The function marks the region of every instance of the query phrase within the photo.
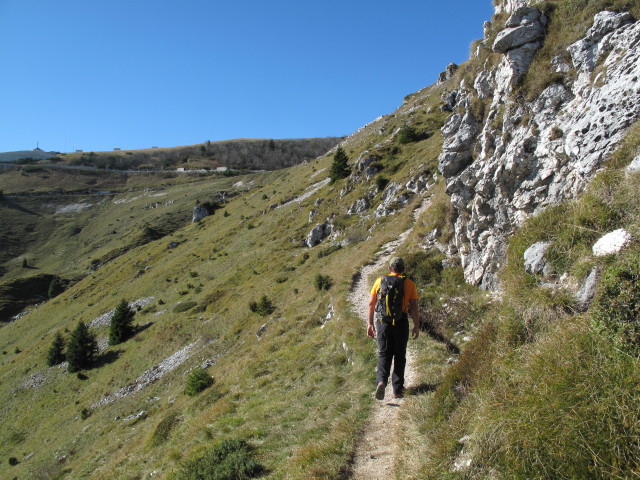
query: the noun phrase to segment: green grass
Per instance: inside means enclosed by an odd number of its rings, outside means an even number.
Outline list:
[[[157,470],[166,476],[188,458],[197,457],[214,441],[241,437],[256,445],[256,459],[268,469],[270,478],[309,478],[313,475],[337,475],[344,467],[370,404],[368,390],[374,358],[371,344],[363,340],[360,320],[352,316],[344,300],[354,270],[374,253],[375,243],[346,247],[318,259],[317,252],[327,247],[301,248],[301,242],[310,227],[306,218],[315,196],[299,206],[304,212],[298,217],[290,213],[299,205],[263,212],[272,200],[262,200],[263,193],[276,191],[283,198],[298,195],[319,179],[310,179],[311,165],[252,177],[258,187],[232,199],[226,207],[231,216],[214,215],[192,225],[189,217],[181,228],[163,238],[133,248],[109,262],[24,318],[3,328],[1,348],[8,352],[0,358],[0,397],[22,441],[10,443],[7,431],[0,435],[3,445],[12,445],[7,454],[21,460],[10,473],[21,476],[44,470],[54,476],[63,469],[53,458],[54,438],[56,452],[66,456],[64,469],[71,469],[71,477],[116,478]],[[97,366],[83,373],[89,379],[84,381],[57,368],[46,368],[46,355],[56,332],[73,327],[79,319],[88,322],[109,311],[120,298],[134,299],[153,296],[152,304],[136,313],[136,324],[147,325],[134,339],[101,352]],[[94,409],[90,406],[135,380],[145,371],[195,341],[193,357],[139,393]],[[192,399],[183,394],[186,373],[205,358],[215,360],[209,370],[217,383]],[[258,298],[265,292],[278,308],[266,317],[251,315],[246,306],[249,299]],[[91,228],[107,230],[118,211],[110,206]],[[317,292],[314,279],[320,274],[333,278],[332,290]],[[20,386],[31,373],[41,374],[46,381],[34,389]],[[180,202],[187,192],[180,185],[164,190],[168,197]],[[404,219],[396,227],[380,232],[382,243],[403,229]],[[324,325],[328,303],[333,304],[338,317]],[[107,325],[93,328],[99,339],[108,336]],[[216,192],[217,184],[202,182],[202,191]],[[266,320],[267,328],[259,341],[254,334]],[[135,421],[122,420],[143,410],[148,412]],[[347,392],[337,404],[334,400],[336,388]],[[189,311],[175,311],[177,305],[198,305]],[[119,204],[126,211],[139,200]],[[185,206],[198,194],[189,192]],[[21,461],[31,451],[38,451],[27,461]],[[179,422],[170,412],[181,411]],[[283,241],[282,231],[285,224],[288,237]],[[166,249],[171,240],[179,246]],[[84,408],[90,415],[79,418]],[[357,222],[345,228],[360,228]]]

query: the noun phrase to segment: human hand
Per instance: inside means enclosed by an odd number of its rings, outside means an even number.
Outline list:
[[[370,324],[368,324],[367,329],[367,333],[368,337],[373,338],[375,338],[375,330],[374,325]]]
[[[420,329],[418,325],[414,325],[413,329],[412,330],[412,339],[416,339],[419,337]]]

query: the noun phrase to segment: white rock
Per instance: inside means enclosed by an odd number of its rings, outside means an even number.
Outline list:
[[[526,271],[531,274],[538,274],[542,273],[546,265],[546,261],[544,255],[550,244],[550,242],[536,242],[527,249],[524,253],[524,266]]]
[[[595,296],[598,278],[598,273],[599,273],[597,268],[593,268],[590,273],[584,281],[582,286],[575,296],[581,307],[586,309],[593,298]]]
[[[640,172],[640,155],[639,155],[626,167],[626,171],[629,173],[636,173]]]
[[[619,253],[624,248],[631,242],[632,238],[631,234],[624,229],[619,229],[602,236],[593,246],[592,251],[595,256],[602,256]]]

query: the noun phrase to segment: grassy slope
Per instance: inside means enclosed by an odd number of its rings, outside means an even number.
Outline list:
[[[346,208],[375,182],[355,185],[355,190],[340,198],[341,181],[300,203],[270,211],[267,206],[296,195],[323,177],[331,158],[260,177],[261,187],[233,199],[227,207],[230,216],[217,215],[181,229],[170,236],[135,249],[98,270],[64,294],[1,330],[0,411],[8,426],[0,434],[6,457],[16,457],[21,463],[11,468],[5,460],[0,472],[21,477],[47,478],[68,468],[67,478],[146,478],[154,471],[162,479],[183,460],[198,456],[220,438],[246,438],[253,444],[269,478],[339,478],[369,408],[374,359],[373,345],[364,339],[361,323],[345,304],[351,276],[380,246],[410,225],[409,208],[383,221],[342,216]],[[443,296],[422,306],[428,312],[467,318],[462,327],[476,331],[459,361],[450,369],[443,364],[450,355],[442,345],[421,337],[418,369],[421,376],[410,411],[400,474],[407,478],[634,478],[640,462],[630,449],[638,437],[636,362],[607,335],[590,328],[589,317],[573,315],[565,293],[550,294],[523,272],[520,260],[510,262],[509,289],[503,300],[488,307],[483,294],[459,287],[459,269],[450,269],[432,289]],[[438,134],[426,141],[399,146],[392,134],[405,123],[435,130],[445,117],[436,108],[443,85],[411,95],[401,109],[348,140],[346,149],[352,159],[366,149],[382,156],[383,175],[392,180],[406,180],[410,175],[434,168],[441,141]],[[137,315],[138,324],[153,324],[124,344],[104,351],[101,367],[85,372],[89,379],[83,381],[56,368],[45,368],[44,358],[55,332],[106,313],[122,298],[132,299],[155,296],[153,303]],[[81,410],[136,379],[146,370],[195,340],[192,356],[183,365],[137,394],[95,409],[82,421]],[[335,213],[348,236],[361,239],[365,231],[372,236],[320,259],[317,254],[326,244],[308,250],[298,245],[310,227],[306,218],[313,207],[321,220]],[[512,245],[513,258],[521,258],[522,248],[548,235],[552,223],[559,239],[566,239],[564,215],[557,215],[523,230]],[[410,240],[415,247],[433,227],[447,225],[446,197],[438,184],[431,209],[421,219]],[[208,359],[216,360],[208,369],[217,383],[194,399],[182,394],[188,371]],[[265,319],[249,311],[246,304],[266,293],[278,308]],[[638,230],[637,202],[631,186],[627,185],[624,224]],[[474,459],[471,470],[452,472],[452,463],[462,450],[461,436],[471,435],[464,448]],[[317,273],[329,274],[336,283],[328,293],[316,293],[312,280]],[[585,269],[582,243],[567,270],[578,276]],[[32,373],[44,373],[44,383],[38,389],[19,388]],[[639,143],[631,134],[619,161],[622,166]],[[172,310],[183,301],[195,301],[199,306],[182,314]],[[337,314],[321,328],[331,303]],[[174,250],[165,249],[170,240],[184,242]],[[137,420],[122,420],[143,410],[147,413]],[[472,76],[473,63],[457,74]],[[623,452],[622,461],[612,460],[611,452]],[[265,322],[266,330],[259,341],[255,334]],[[94,330],[105,338],[106,326]]]
[[[370,405],[369,387],[373,379],[374,348],[364,337],[361,321],[352,314],[346,302],[352,275],[385,243],[410,226],[410,207],[387,219],[349,218],[341,213],[375,183],[356,184],[354,190],[340,199],[339,192],[345,181],[325,187],[305,201],[270,210],[268,206],[295,197],[325,177],[332,158],[326,157],[310,164],[247,178],[256,188],[232,199],[225,207],[228,217],[219,212],[197,224],[189,224],[169,236],[134,249],[92,273],[63,294],[2,329],[0,374],[2,415],[11,425],[1,433],[6,457],[15,457],[21,462],[11,468],[5,459],[0,468],[13,475],[47,475],[68,470],[68,478],[140,478],[153,470],[165,475],[179,463],[200,453],[213,441],[228,437],[248,439],[258,447],[258,457],[268,470],[268,478],[334,478],[344,468]],[[78,321],[90,321],[113,308],[121,298],[132,300],[154,296],[154,302],[136,315],[137,324],[152,324],[129,341],[101,352],[99,367],[86,372],[87,381],[45,364],[46,353],[56,332],[74,328]],[[119,241],[108,241],[103,247],[87,246],[87,257],[78,254],[81,265],[120,242],[127,242],[135,225],[127,223],[126,214],[137,217],[148,197],[126,203],[109,202],[81,233],[102,243],[108,228],[129,232]],[[142,391],[111,404],[90,409],[97,401],[136,380],[143,372],[195,341],[190,360]],[[320,220],[337,213],[345,235],[357,242],[320,259],[318,253],[328,246],[327,242],[310,250],[300,245],[310,228],[308,217],[312,208]],[[441,141],[438,136],[403,147],[405,154],[385,159],[387,177],[401,182],[424,168],[421,163],[434,161]],[[216,361],[208,370],[216,380],[215,385],[195,399],[182,395],[188,371],[208,359]],[[196,197],[222,189],[218,180],[164,189],[168,197],[192,206]],[[248,311],[248,301],[258,300],[265,293],[278,308],[266,319]],[[331,276],[335,284],[329,292],[317,293],[313,280],[320,273]],[[168,434],[157,437],[156,428],[164,418],[176,419]],[[360,135],[349,144],[351,159],[365,148]],[[22,388],[23,382],[32,374],[44,380],[38,388]],[[190,300],[199,305],[184,313],[174,313],[175,306]],[[117,194],[115,201],[138,197],[139,191]],[[93,328],[99,338],[107,337],[107,326]],[[126,417],[144,410],[143,419],[124,421]],[[266,322],[266,331],[258,341],[255,333]],[[176,249],[166,249],[170,241],[182,242]],[[372,227],[371,240],[364,242],[364,232]],[[326,322],[332,305],[336,316]],[[385,140],[395,131],[393,120]],[[41,260],[54,269],[55,260]]]

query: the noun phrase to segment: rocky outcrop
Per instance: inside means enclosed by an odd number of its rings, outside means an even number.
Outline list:
[[[442,83],[449,79],[454,75],[458,68],[458,65],[454,63],[449,63],[446,68],[444,72],[440,73],[438,81],[438,83]]]
[[[204,205],[200,204],[195,206],[193,211],[192,218],[192,223],[195,223],[210,215],[213,212],[210,212],[208,208]]]
[[[347,211],[347,214],[352,215],[358,215],[363,213],[367,211],[371,206],[370,202],[366,197],[359,199],[350,206]]]
[[[597,170],[619,144],[628,128],[640,115],[640,23],[625,13],[601,12],[595,16],[593,26],[584,37],[569,47],[565,56],[553,58],[549,67],[557,72],[571,72],[562,82],[552,83],[530,103],[514,95],[514,88],[529,68],[531,60],[544,41],[545,16],[525,1],[501,1],[495,11],[511,13],[510,17],[491,45],[503,58],[497,68],[480,71],[472,85],[462,82],[447,99],[454,112],[443,125],[444,147],[439,159],[439,170],[448,182],[446,187],[455,211],[455,247],[460,253],[467,281],[489,289],[499,288],[495,272],[504,263],[506,239],[524,220],[547,206],[572,198],[582,192]],[[483,99],[486,106],[483,118],[477,118],[473,103]]]
[[[333,226],[328,220],[327,222],[321,223],[316,224],[308,234],[305,240],[305,245],[310,248],[315,246],[322,242],[327,237],[332,234],[333,230]]]
[[[496,14],[505,13],[512,13],[518,9],[525,6],[530,2],[527,0],[499,0],[494,2]]]
[[[471,151],[472,143],[475,139],[478,129],[478,125],[476,120],[471,112],[467,111],[464,115],[460,114],[455,114],[449,117],[442,128],[442,132],[445,138],[443,146],[443,152],[439,157],[439,161],[438,166],[439,170],[446,179],[455,176],[472,162],[472,156]]]

